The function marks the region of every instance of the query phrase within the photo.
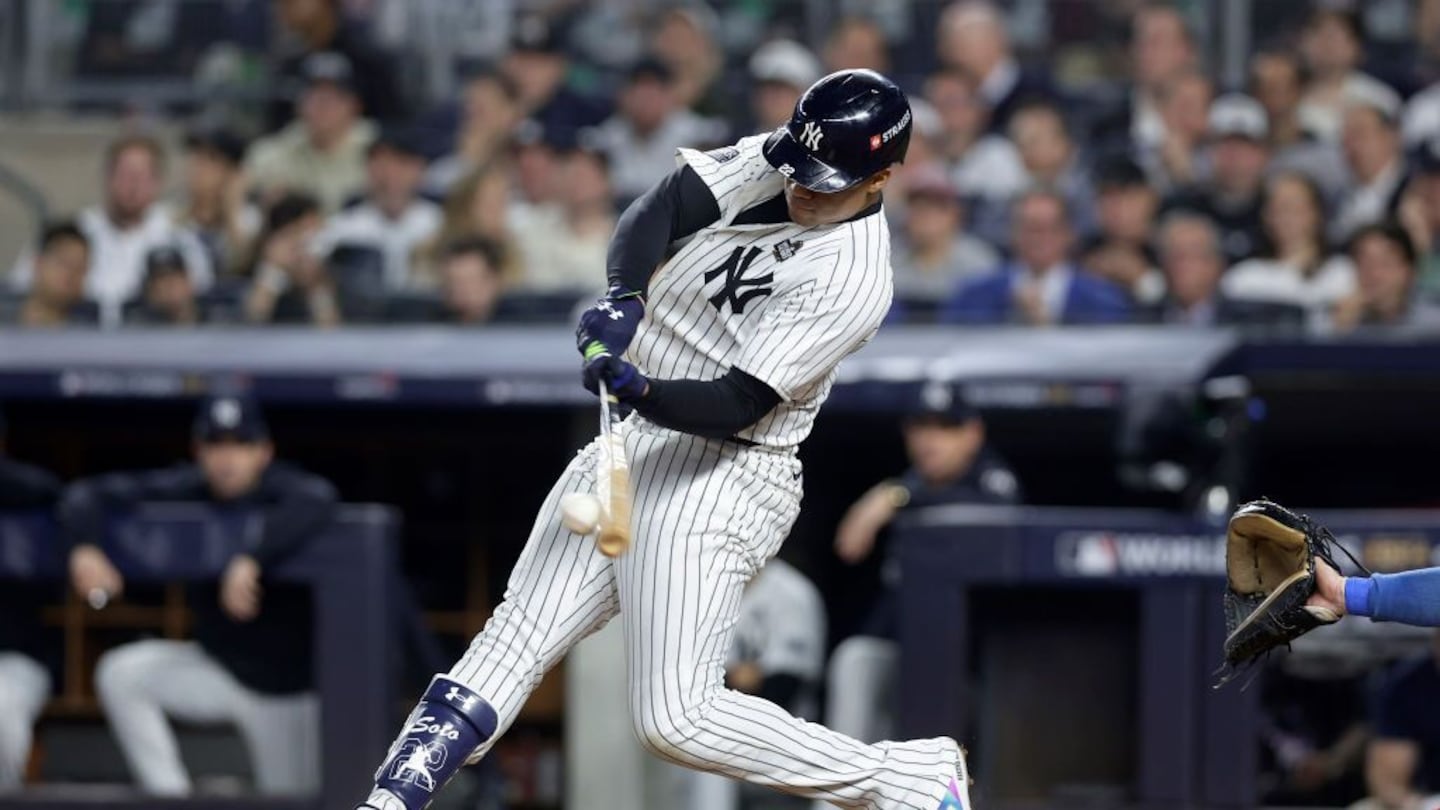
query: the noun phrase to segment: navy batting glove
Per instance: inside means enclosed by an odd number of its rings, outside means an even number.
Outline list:
[[[576,331],[577,349],[588,358],[594,344],[600,343],[610,355],[619,357],[624,355],[633,338],[645,311],[645,302],[642,293],[624,290],[613,286],[606,295],[582,313]]]
[[[595,394],[599,393],[598,381],[603,380],[611,393],[622,402],[632,402],[644,397],[648,389],[648,379],[641,374],[635,366],[619,358],[606,354],[599,354],[587,359],[583,373],[583,378],[586,389]]]

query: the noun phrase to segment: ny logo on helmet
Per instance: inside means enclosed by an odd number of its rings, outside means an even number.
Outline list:
[[[800,140],[805,147],[812,152],[818,150],[820,143],[824,136],[824,134],[817,123],[812,120],[806,123],[801,135]]]

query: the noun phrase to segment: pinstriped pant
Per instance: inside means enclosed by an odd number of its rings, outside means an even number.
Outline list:
[[[956,770],[959,749],[948,739],[865,744],[789,715],[770,702],[723,688],[723,667],[745,585],[780,546],[798,514],[801,495],[800,463],[793,453],[713,441],[664,429],[634,417],[625,430],[634,499],[633,544],[627,555],[612,561],[561,525],[557,503],[567,491],[593,491],[596,448],[594,442],[572,461],[547,497],[499,608],[449,675],[485,697],[498,712],[500,736],[541,678],[572,646],[619,614],[628,658],[629,705],[636,735],[649,752],[676,763],[851,808],[935,810]],[[474,756],[484,756],[495,737]]]

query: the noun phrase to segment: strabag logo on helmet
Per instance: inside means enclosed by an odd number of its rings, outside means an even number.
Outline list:
[[[911,119],[911,112],[908,108],[899,121],[879,136],[881,143],[887,143],[908,125]],[[872,137],[872,150],[876,148],[875,139]]]

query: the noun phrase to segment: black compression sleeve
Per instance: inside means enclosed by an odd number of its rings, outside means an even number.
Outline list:
[[[631,204],[619,218],[607,252],[607,277],[611,288],[620,287],[623,291],[645,293],[651,276],[664,259],[669,244],[719,220],[720,212],[717,202],[706,184],[690,166],[684,165],[672,172]]]
[[[728,438],[759,421],[781,401],[780,395],[760,380],[733,367],[724,377],[710,381],[682,380],[650,380],[647,394],[634,402],[635,408],[642,416],[659,425],[683,432],[718,439]]]
[[[789,707],[800,692],[804,684],[798,676],[782,673],[765,677],[756,695],[781,707]]]

